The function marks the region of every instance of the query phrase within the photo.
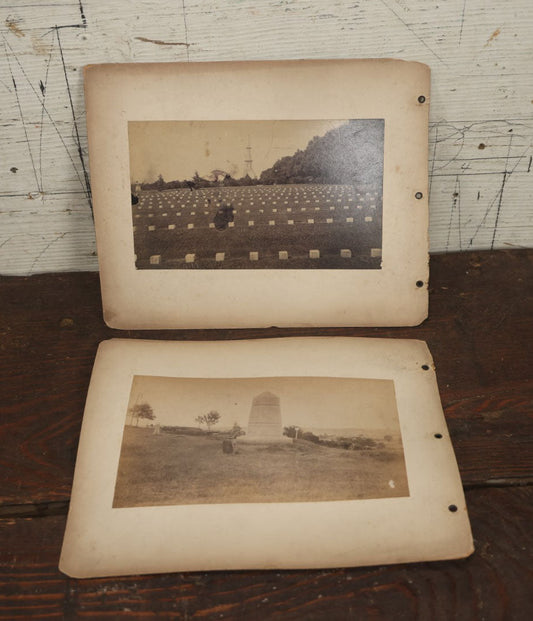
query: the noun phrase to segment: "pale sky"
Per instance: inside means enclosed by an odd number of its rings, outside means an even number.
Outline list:
[[[197,426],[194,420],[197,416],[216,410],[222,415],[218,428],[229,428],[236,422],[246,429],[253,398],[266,390],[279,396],[283,426],[297,425],[303,428],[358,428],[399,430],[393,381],[389,380],[378,380],[331,378],[286,378],[190,379],[147,376],[134,376],[128,407],[145,402],[151,405],[158,422],[162,425]]]
[[[280,121],[132,121],[128,123],[130,154],[130,182],[154,182],[161,173],[165,181],[191,179],[196,171],[203,177],[208,177],[213,170],[223,170],[235,178],[244,176],[244,160],[248,158],[247,147],[250,143],[253,170],[256,176],[271,166],[281,157],[294,154],[298,149],[304,149],[315,135],[323,136],[326,132],[347,122],[343,120],[310,120]]]

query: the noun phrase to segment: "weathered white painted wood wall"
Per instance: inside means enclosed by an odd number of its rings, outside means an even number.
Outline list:
[[[533,15],[531,0],[431,0],[4,0],[0,9],[0,27],[3,49],[0,67],[1,164],[0,169],[0,273],[29,274],[41,271],[97,270],[93,225],[90,210],[89,178],[81,67],[87,63],[145,61],[190,61],[301,58],[390,57],[424,61],[432,67],[430,154],[431,188],[431,249],[435,252],[472,249],[531,246],[533,235],[532,185],[533,125]]]

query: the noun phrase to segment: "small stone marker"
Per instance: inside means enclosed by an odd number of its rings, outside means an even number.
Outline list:
[[[365,218],[365,222],[371,222],[373,221],[373,217],[371,216],[366,216]]]
[[[194,228],[194,224],[193,223],[189,223],[187,226],[188,229],[192,229]]]
[[[160,264],[161,260],[161,255],[151,255],[149,259],[149,263],[152,265],[156,265]]]
[[[270,226],[275,226],[275,222],[274,220],[270,220],[269,223]]]
[[[327,218],[326,221],[326,223],[331,224],[333,221],[333,219],[331,218]]]
[[[259,257],[259,253],[255,251],[251,251],[250,253],[249,251],[249,260],[252,261],[258,261]]]
[[[343,258],[350,258],[352,257],[352,253],[350,249],[341,249],[340,252],[340,256]]]
[[[185,262],[187,263],[191,263],[195,261],[195,255],[194,253],[190,253],[185,255]]]
[[[348,217],[347,219],[346,217],[346,222],[349,223],[353,223],[354,221],[353,217]]]
[[[225,253],[223,252],[217,252],[215,256],[215,260],[218,262],[223,262],[225,258]]]
[[[314,259],[319,259],[320,257],[320,251],[316,249],[314,249],[309,251],[309,258]]]
[[[249,220],[248,222],[248,226],[254,226],[254,222],[253,220]]]
[[[222,443],[222,450],[224,454],[232,454],[234,451],[233,441],[230,439],[224,439]]]
[[[157,228],[153,225],[149,225],[151,226],[148,226],[148,231],[153,231]]]
[[[213,223],[209,223],[209,228],[215,228],[215,224]]]
[[[371,257],[381,257],[382,255],[382,249],[380,248],[371,248]]]
[[[288,225],[292,225],[294,224],[294,220],[289,219],[288,221]]]
[[[307,222],[309,224],[314,224],[314,219],[308,219]]]
[[[176,225],[174,224],[170,224],[169,226],[168,224],[168,229],[170,230],[174,230],[176,227]]]
[[[278,256],[279,256],[279,260],[287,260],[288,258],[288,251],[279,251]]]
[[[228,225],[229,228],[233,228],[235,227],[235,223],[233,222],[229,222]]]

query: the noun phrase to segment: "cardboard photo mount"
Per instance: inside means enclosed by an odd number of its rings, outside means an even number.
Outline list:
[[[420,63],[383,59],[375,60],[329,60],[91,65],[84,69],[91,178],[105,322],[111,327],[124,329],[227,328],[286,326],[392,326],[417,325],[427,317],[428,245],[427,170],[429,91],[429,67]],[[136,269],[132,214],[128,121],[223,121],[306,120],[384,119],[382,254],[381,269]]]
[[[82,428],[69,513],[59,569],[76,578],[179,571],[320,568],[440,560],[467,557],[474,549],[461,481],[442,410],[431,356],[425,343],[413,340],[319,337],[219,342],[184,342],[127,340],[117,339],[103,342],[99,348],[89,388]],[[402,496],[311,502],[271,502],[179,504],[167,505],[112,507],[133,379],[137,375],[174,378],[230,379],[314,377],[393,381],[408,485]],[[150,444],[164,441],[163,435],[150,435]],[[158,479],[168,484],[164,462]],[[324,427],[328,427],[328,412],[324,410]]]

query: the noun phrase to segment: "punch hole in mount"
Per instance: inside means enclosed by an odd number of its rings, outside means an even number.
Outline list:
[[[419,288],[423,287],[424,283],[423,281],[419,280],[417,281],[416,282],[416,286]]]
[[[453,513],[457,512],[458,509],[456,505],[452,504],[451,503],[448,507],[448,510]]]
[[[430,369],[429,365],[425,364],[424,364],[420,366],[422,367],[421,368],[426,371]]]
[[[423,198],[423,193],[419,191],[415,193],[415,197],[418,201],[419,200]]]
[[[440,433],[435,433],[434,436],[436,439],[442,439],[443,437],[444,436]]]
[[[419,103],[421,104],[425,103],[426,99],[427,98],[423,95],[420,95],[417,100],[418,102]]]

